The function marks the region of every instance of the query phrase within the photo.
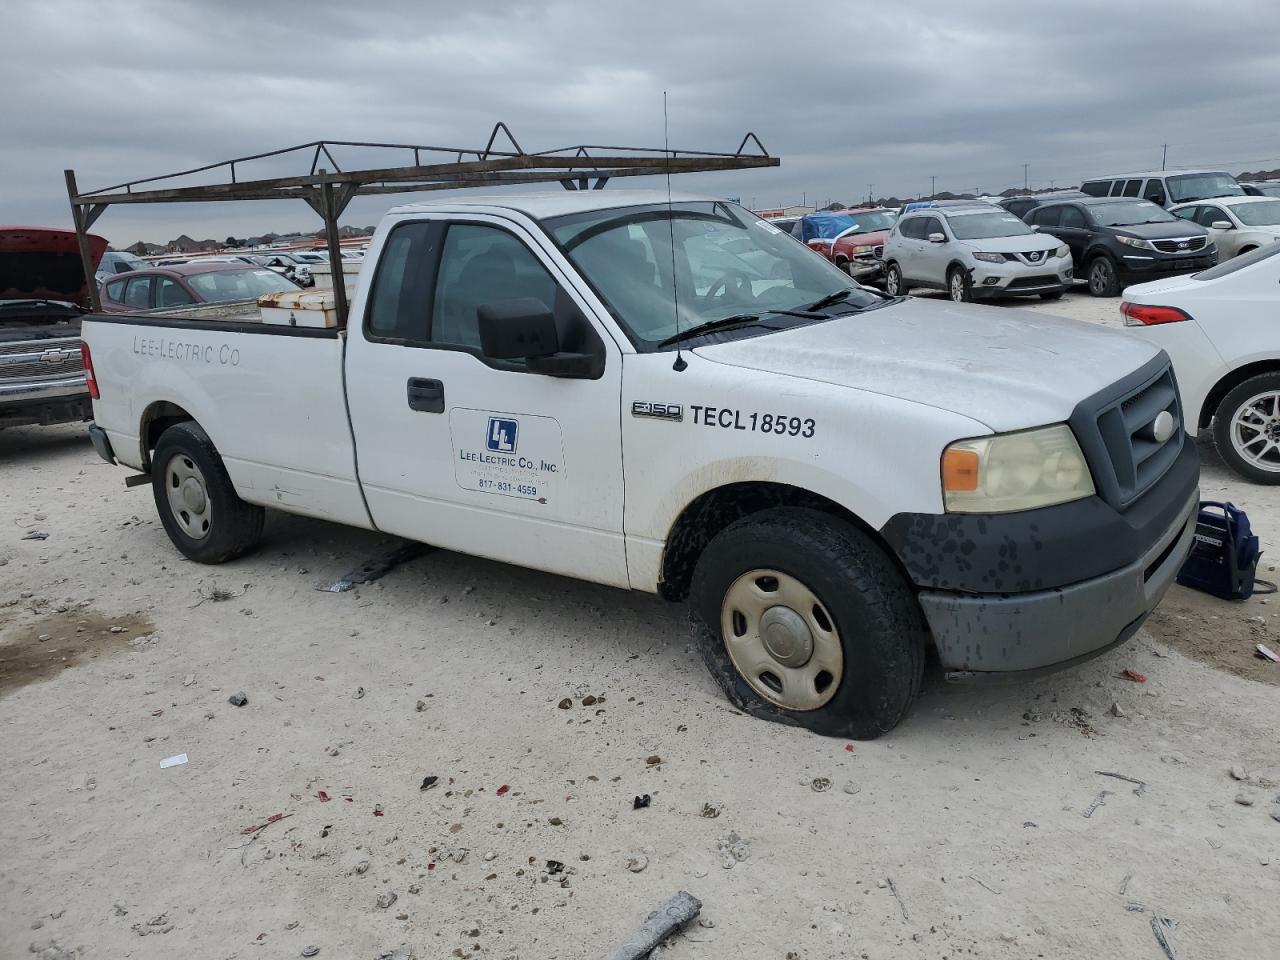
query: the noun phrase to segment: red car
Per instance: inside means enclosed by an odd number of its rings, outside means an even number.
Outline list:
[[[253,300],[265,294],[299,289],[297,285],[265,267],[224,262],[192,262],[164,267],[137,270],[110,280],[101,286],[101,303],[105,313],[133,313],[155,309],[176,308],[196,304]]]
[[[880,255],[885,240],[897,218],[897,211],[884,208],[861,208],[838,211],[823,211],[805,216],[800,227],[800,238],[802,242],[834,263],[857,280],[870,282],[881,274],[883,265]]]

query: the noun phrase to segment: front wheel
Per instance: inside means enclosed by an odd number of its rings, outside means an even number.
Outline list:
[[[971,302],[973,298],[971,284],[968,274],[965,270],[957,267],[951,270],[948,275],[948,297],[954,302]]]
[[[1120,284],[1115,265],[1107,256],[1098,256],[1090,264],[1087,276],[1088,280],[1088,287],[1090,294],[1096,297],[1114,297],[1120,294]]]
[[[258,543],[264,526],[265,512],[261,506],[249,504],[239,498],[216,449],[207,434],[198,424],[188,421],[169,426],[160,437],[152,457],[152,483],[155,502],[162,523],[172,542],[189,559],[203,563],[216,564],[241,556]]]
[[[899,266],[896,262],[890,262],[886,267],[884,283],[886,292],[890,297],[906,296],[909,290]]]
[[[732,524],[713,539],[698,560],[691,589],[692,614],[703,660],[730,701],[746,712],[765,719],[798,725],[823,735],[870,740],[894,728],[906,716],[922,682],[927,629],[913,591],[883,549],[851,524],[818,510],[784,507],[753,514]]]
[[[1256,483],[1271,485],[1280,484],[1280,372],[1270,372],[1251,377],[1227,393],[1218,405],[1214,418],[1213,433],[1216,447],[1223,459],[1237,474]]]

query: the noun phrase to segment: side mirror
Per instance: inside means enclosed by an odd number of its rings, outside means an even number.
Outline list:
[[[928,234],[927,240],[932,243],[945,243],[946,241],[945,234],[938,232]]]
[[[546,304],[536,298],[519,298],[482,304],[476,309],[482,354],[488,358],[506,360],[524,360],[530,372],[556,377],[594,379],[603,373],[603,358],[587,353],[565,352],[561,350],[559,333],[554,316]]]
[[[1032,231],[1037,232],[1041,231],[1041,225],[1035,224],[1028,225]]]
[[[1224,220],[1219,220],[1211,222],[1211,229],[1226,230],[1234,229],[1233,225],[1230,221]]]

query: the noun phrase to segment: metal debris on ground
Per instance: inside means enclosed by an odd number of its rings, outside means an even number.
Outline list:
[[[292,816],[292,813],[277,813],[268,817],[263,823],[249,826],[242,829],[241,834],[246,835],[254,834],[268,826],[285,818]]]
[[[1112,772],[1100,771],[1094,771],[1095,774],[1120,780],[1136,785],[1136,789],[1133,791],[1134,795],[1139,797],[1143,796],[1147,788],[1147,783],[1138,779],[1121,774]]]
[[[1261,659],[1269,660],[1276,663],[1280,663],[1280,655],[1264,644],[1258,643],[1255,649],[1255,656]]]
[[[232,705],[240,707],[246,704],[248,699],[246,694],[242,692],[238,692],[233,694],[228,698],[228,702]]]
[[[735,831],[731,832],[718,840],[718,850],[722,856],[722,866],[726,869],[730,869],[738,863],[747,860],[751,854],[750,844]]]
[[[353,694],[353,699],[357,700],[362,699],[365,695],[365,688],[362,686],[358,686],[356,690]]]
[[[894,882],[891,878],[886,877],[886,881],[888,888],[898,902],[900,908],[903,916],[904,921],[910,921],[905,903],[902,897],[898,891]]]
[[[1094,798],[1082,815],[1086,818],[1091,818],[1096,810],[1101,806],[1105,804],[1105,798],[1114,795],[1114,791],[1102,790]]]
[[[651,804],[651,796],[648,794],[635,796],[633,803],[633,810],[638,810],[648,808]]]
[[[701,901],[685,891],[680,891],[647,916],[641,926],[630,938],[606,955],[606,960],[639,960],[649,956],[657,946],[698,916],[702,906]]]
[[[705,802],[699,815],[703,818],[713,819],[720,816],[723,808],[722,805],[709,802]]]
[[[1161,948],[1169,960],[1176,960],[1167,936],[1176,928],[1177,922],[1168,918],[1164,918],[1153,915],[1151,921],[1152,930]]]
[[[567,697],[558,702],[558,708],[562,710],[569,710],[573,705],[573,700]]]
[[[398,898],[396,892],[386,892],[377,896],[375,903],[379,909],[386,909],[395,903]]]
[[[315,957],[320,951],[318,946],[312,945],[305,945],[301,951],[301,956],[305,958]]]
[[[1130,872],[1125,875],[1120,885],[1118,892],[1121,896],[1125,895],[1128,886],[1134,874]]]
[[[813,779],[810,785],[813,792],[825,792],[831,788],[831,779],[824,777],[819,777]]]
[[[647,856],[641,853],[631,856],[625,863],[627,870],[633,873],[637,873],[641,872],[647,867],[649,862]]]
[[[243,596],[250,586],[247,582],[239,594],[219,587],[216,584],[206,591],[203,585],[197,591],[201,598],[191,608],[195,608],[206,602],[223,602]]]
[[[1000,895],[1000,892],[996,890],[980,879],[973,875],[967,875],[968,879],[972,880],[993,894]]]
[[[48,539],[49,534],[46,532],[32,530],[19,539],[24,540],[37,540],[42,541]]]
[[[348,591],[358,585],[376,581],[398,566],[435,550],[436,548],[418,542],[404,542],[381,555],[368,560],[330,585],[321,585],[316,587],[318,591],[335,593]]]

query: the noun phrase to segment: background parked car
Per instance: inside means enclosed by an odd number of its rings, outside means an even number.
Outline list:
[[[1088,195],[1078,190],[1062,190],[1033,195],[1018,196],[1005,198],[998,201],[998,205],[1019,217],[1025,221],[1029,212],[1036,207],[1044,204],[1062,200],[1083,198]]]
[[[1206,228],[1219,250],[1219,258],[1224,260],[1266,245],[1280,239],[1280,198],[1247,196],[1236,198],[1220,198],[1212,202],[1186,204],[1171,208],[1170,212],[1179,217],[1196,223]]]
[[[885,290],[892,296],[905,294],[912,285],[946,290],[953,301],[1012,295],[1038,295],[1046,299],[1058,298],[1073,282],[1071,257],[1067,248],[1056,240],[1039,235],[1013,214],[988,203],[974,202],[967,206],[922,208],[903,215],[884,244]]]
[[[1092,197],[1124,197],[1145,199],[1164,207],[1187,202],[1216,197],[1245,195],[1245,191],[1232,176],[1222,171],[1200,170],[1163,171],[1110,176],[1088,180],[1081,184],[1081,191]]]
[[[1275,180],[1271,181],[1241,181],[1240,184],[1247,195],[1254,196],[1259,196],[1280,197],[1280,180]]]
[[[837,211],[824,211],[807,215],[801,219],[800,239],[813,250],[837,265],[856,279],[871,280],[882,272],[882,263],[878,253],[898,215],[888,208],[870,207]]]
[[[193,304],[225,302],[254,299],[265,294],[297,289],[297,284],[267,268],[223,263],[188,263],[133,272],[127,276],[110,281],[102,286],[101,299],[104,312],[131,313],[156,309],[176,308]]]
[[[1131,332],[1155,342],[1170,354],[1177,379],[1185,427],[1192,435],[1211,426],[1215,443],[1224,461],[1239,474],[1258,483],[1280,484],[1280,329],[1274,320],[1280,311],[1280,244],[1271,244],[1195,274],[1128,287],[1120,309]]]
[[[94,279],[99,283],[104,282],[114,275],[148,267],[148,262],[133,254],[121,251],[106,251],[99,262]]]
[[[274,252],[266,255],[263,264],[269,269],[282,275],[299,286],[308,287],[314,285],[314,280],[312,276],[309,264],[290,253]]]
[[[1069,247],[1076,274],[1087,279],[1089,292],[1095,296],[1117,296],[1125,284],[1209,268],[1217,262],[1217,250],[1204,228],[1176,217],[1150,201],[1121,198],[1087,198],[1037,207],[1028,215],[1032,226],[1043,233],[1058,238]]]

